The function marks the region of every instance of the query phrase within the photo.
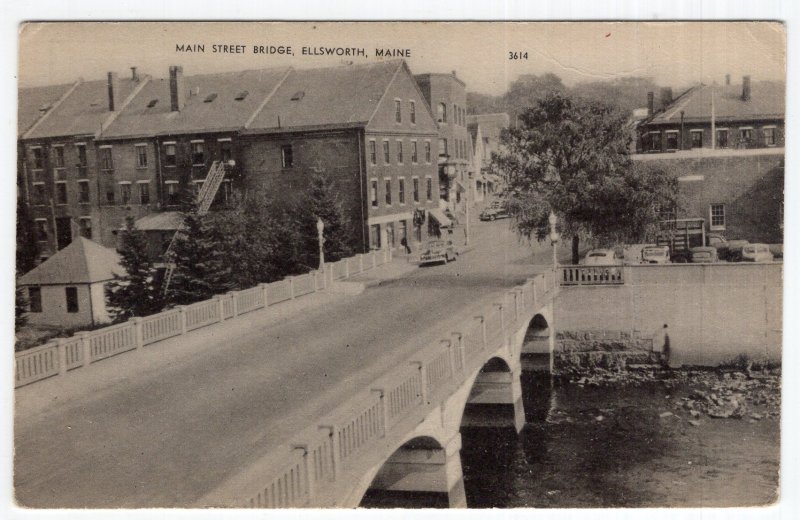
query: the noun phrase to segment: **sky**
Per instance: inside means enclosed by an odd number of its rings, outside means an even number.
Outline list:
[[[25,87],[104,78],[108,70],[130,75],[130,66],[136,66],[141,73],[164,78],[170,65],[182,65],[186,75],[289,65],[299,68],[336,65],[348,60],[361,63],[383,59],[375,56],[375,48],[410,49],[411,57],[406,59],[413,73],[456,71],[470,91],[496,95],[505,92],[509,83],[522,74],[556,73],[568,86],[583,81],[607,80],[627,76],[651,77],[660,85],[678,87],[699,83],[723,82],[726,73],[735,81],[748,73],[755,80],[784,80],[786,65],[786,27],[775,22],[650,22],[533,22],[527,23],[467,22],[389,22],[261,23],[257,22],[63,23],[35,23],[22,26],[19,33],[19,85]],[[366,57],[302,56],[302,47],[364,47]],[[253,45],[292,46],[294,56],[253,54]],[[245,45],[244,54],[212,53],[213,45]],[[205,53],[176,53],[177,44],[204,44]],[[526,53],[528,58],[510,59],[509,52]]]

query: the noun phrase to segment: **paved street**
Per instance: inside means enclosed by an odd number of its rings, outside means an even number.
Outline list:
[[[295,314],[260,322],[251,317],[246,327],[230,322],[221,334],[195,334],[197,345],[182,345],[167,353],[165,344],[157,344],[140,352],[121,355],[67,376],[86,377],[94,369],[101,380],[93,381],[89,391],[65,391],[43,404],[36,401],[37,383],[18,390],[15,430],[15,485],[18,502],[30,507],[187,507],[254,458],[282,442],[298,426],[331,410],[352,390],[390,369],[408,352],[453,330],[446,324],[489,302],[493,296],[546,268],[552,256],[549,244],[525,247],[509,229],[509,220],[473,224],[473,248],[450,265],[422,267],[403,277],[372,286],[359,296],[322,295]],[[40,383],[42,389],[56,388],[57,379]],[[139,355],[151,357],[149,362],[136,363]],[[457,231],[454,240],[461,242],[464,236]],[[158,358],[158,349],[165,349],[163,360]]]

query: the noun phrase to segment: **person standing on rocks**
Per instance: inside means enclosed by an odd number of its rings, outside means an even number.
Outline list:
[[[666,369],[670,369],[670,356],[671,352],[670,339],[668,331],[668,325],[664,324],[662,329],[658,332],[656,334],[654,338],[653,345],[654,349],[660,346],[662,368]]]

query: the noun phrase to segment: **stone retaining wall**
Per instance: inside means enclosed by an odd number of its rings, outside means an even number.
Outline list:
[[[661,352],[653,352],[653,338],[645,336],[639,331],[599,330],[581,330],[577,331],[556,331],[553,363],[556,370],[563,370],[573,368],[588,368],[595,367],[624,369],[628,364],[659,364],[661,359]]]

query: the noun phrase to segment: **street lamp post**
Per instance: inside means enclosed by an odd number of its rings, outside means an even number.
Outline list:
[[[557,251],[557,245],[560,239],[560,235],[558,233],[556,229],[557,219],[556,215],[551,211],[548,220],[550,227],[550,238],[552,246],[553,254],[553,265],[554,275],[556,275],[558,266]]]
[[[324,228],[324,223],[319,216],[317,220],[316,227],[318,232],[319,252],[319,269],[322,271],[324,268],[324,238],[323,234]]]

